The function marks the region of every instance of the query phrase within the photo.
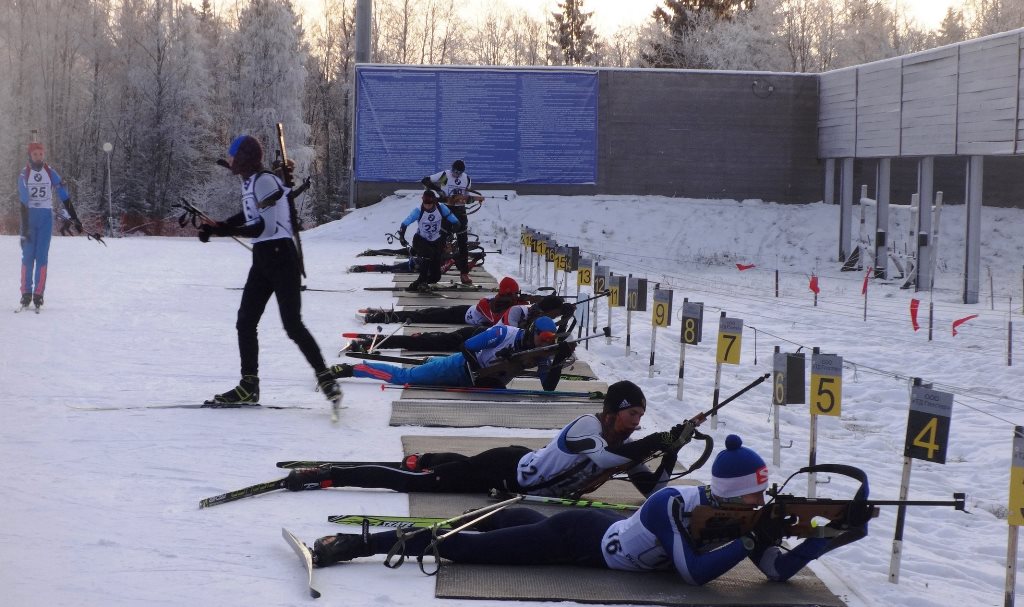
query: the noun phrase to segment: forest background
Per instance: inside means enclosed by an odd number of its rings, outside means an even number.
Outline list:
[[[185,0],[10,0],[0,3],[0,138],[0,167],[10,182],[0,195],[0,233],[18,232],[17,172],[26,166],[26,146],[36,131],[90,230],[102,230],[112,213],[120,232],[128,234],[177,234],[177,204],[183,197],[221,218],[237,211],[237,185],[227,171],[215,165],[234,136],[246,132],[261,137],[270,161],[276,148],[274,124],[283,123],[290,157],[297,162],[297,175],[311,177],[313,185],[301,205],[307,228],[339,217],[347,205],[349,187],[355,0],[324,0],[320,14],[302,14],[302,5],[286,0],[189,1]],[[910,53],[1024,26],[1024,0],[967,0],[951,5],[938,28],[923,28],[900,4],[879,0],[663,0],[645,21],[599,34],[585,0],[561,0],[543,19],[507,0],[496,0],[480,11],[465,11],[458,0],[373,0],[371,62],[417,65],[572,66],[821,72]]]

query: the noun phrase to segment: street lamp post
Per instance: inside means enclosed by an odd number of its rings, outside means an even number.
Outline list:
[[[103,142],[102,149],[106,155],[106,175],[107,187],[108,209],[108,236],[113,237],[115,233],[114,221],[114,217],[112,209],[112,195],[111,178],[110,159],[113,146],[110,142]]]

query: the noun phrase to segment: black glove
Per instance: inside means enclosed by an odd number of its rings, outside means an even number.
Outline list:
[[[677,451],[689,442],[691,441],[696,429],[695,425],[690,420],[681,424],[678,424],[673,427],[670,432],[674,438],[673,443],[673,449]]]
[[[560,316],[571,316],[575,314],[576,308],[576,304],[566,302],[562,305],[561,312]]]
[[[782,539],[785,535],[785,529],[788,523],[786,517],[773,517],[770,509],[763,508],[757,521],[753,529],[744,536],[743,541],[744,545],[748,550],[752,550],[756,548],[765,548],[771,546],[779,545]]]
[[[226,227],[222,222],[218,222],[215,224],[210,224],[206,223],[202,224],[198,227],[198,237],[200,241],[204,243],[208,242],[211,236],[221,236],[226,234]]]
[[[409,244],[405,236],[406,226],[402,226],[398,232],[398,236],[400,244],[404,247],[408,248]]]
[[[78,234],[80,234],[83,232],[83,228],[82,224],[78,218],[73,216],[72,220],[74,227]]]
[[[563,342],[558,344],[557,349],[556,347],[557,356],[562,357],[563,359],[569,356],[574,353],[577,343],[575,342]]]

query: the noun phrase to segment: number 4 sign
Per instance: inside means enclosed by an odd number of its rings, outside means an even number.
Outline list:
[[[945,464],[953,400],[952,394],[934,390],[923,385],[912,386],[904,456],[939,463]]]

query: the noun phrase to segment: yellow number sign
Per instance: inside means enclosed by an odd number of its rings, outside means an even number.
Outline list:
[[[812,415],[841,416],[842,386],[842,357],[831,354],[814,354],[812,358],[812,367],[810,389],[810,411]]]
[[[738,365],[740,361],[740,356],[743,326],[743,319],[724,317],[720,319],[716,358],[716,362],[720,364],[731,364]]]
[[[1013,450],[1011,464],[1008,521],[1010,525],[1024,526],[1024,427],[1016,426],[1014,431]]]

